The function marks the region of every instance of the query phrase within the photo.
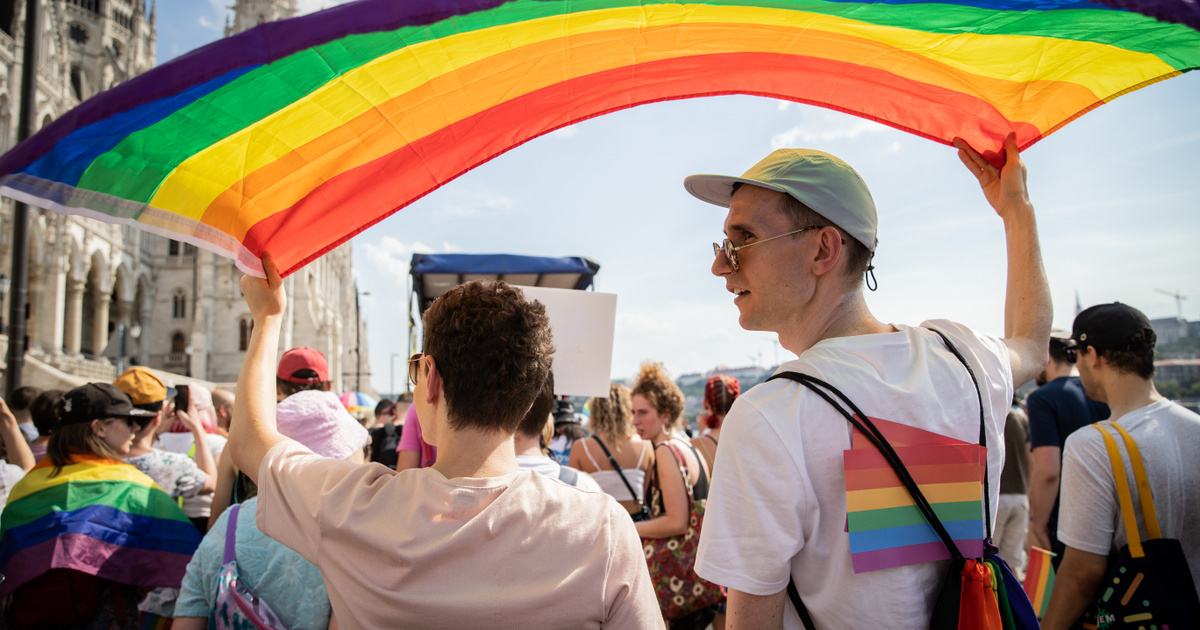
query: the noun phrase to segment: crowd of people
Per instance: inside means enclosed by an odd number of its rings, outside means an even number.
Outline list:
[[[1160,397],[1152,385],[1154,332],[1143,314],[1123,304],[1100,305],[1079,313],[1070,334],[1050,335],[1051,305],[1023,166],[1010,136],[998,164],[959,142],[959,154],[1004,224],[1009,263],[1003,339],[942,319],[911,326],[880,322],[868,310],[863,287],[873,287],[877,218],[871,195],[858,173],[836,157],[812,150],[779,149],[739,177],[697,174],[684,182],[691,195],[729,209],[711,270],[734,296],[742,328],[773,332],[796,357],[767,382],[742,393],[738,380],[718,375],[707,380],[696,432],[685,432],[683,394],[660,363],[645,362],[630,387],[612,382],[607,396],[588,400],[586,422],[553,389],[554,340],[544,306],[502,282],[467,282],[438,297],[423,315],[423,350],[407,363],[412,395],[379,404],[366,427],[338,402],[323,355],[307,347],[276,354],[288,297],[269,253],[262,258],[266,278],[243,277],[242,290],[255,322],[235,392],[167,387],[153,371],[135,366],[110,383],[90,383],[65,392],[19,388],[0,408],[0,491],[8,500],[0,517],[0,583],[4,628],[394,628],[893,628],[927,628],[949,567],[949,552],[891,555],[883,568],[858,561],[891,549],[870,531],[851,530],[848,452],[861,446],[840,406],[905,437],[904,452],[919,452],[924,443],[986,446],[975,496],[959,500],[985,505],[979,539],[991,537],[1019,574],[1030,547],[1054,552],[1059,571],[1044,627],[1069,628],[1087,614],[1103,585],[1110,554],[1144,536],[1175,539],[1188,572],[1175,577],[1188,601],[1195,601],[1200,537],[1188,524],[1200,517],[1200,472],[1186,456],[1200,448],[1200,417]],[[1120,482],[1133,477],[1143,513],[1123,519]],[[1014,387],[1035,379],[1040,387],[1017,406]],[[1109,461],[1124,452],[1128,472]]]

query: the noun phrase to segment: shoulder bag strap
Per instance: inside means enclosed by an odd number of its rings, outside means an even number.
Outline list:
[[[668,440],[658,446],[666,446],[671,453],[680,471],[684,481],[685,487],[685,491],[691,487],[690,476],[686,464],[678,447],[671,443],[671,437]],[[688,497],[689,513],[691,510],[694,499],[692,491],[687,491],[686,496]],[[656,448],[656,456],[657,458],[657,445]],[[704,469],[701,469],[702,474]]]
[[[966,369],[975,387],[980,410],[980,420],[979,443],[982,447],[987,448],[985,410],[980,385],[975,373],[963,355],[943,332],[934,328],[928,328],[940,337],[951,352]],[[985,451],[985,472],[983,481],[984,485],[984,513],[986,525],[985,536],[991,537],[992,527],[990,505],[990,486],[986,454]]]
[[[600,446],[618,474],[619,477],[630,493],[630,494],[639,505],[643,505],[643,500],[639,494],[635,492],[628,480],[624,474],[622,469],[598,435],[593,435],[593,437]]]
[[[1100,425],[1109,425],[1109,421],[1091,425],[1103,435],[1106,447],[1113,469],[1114,479],[1124,526],[1127,534],[1128,545],[1131,557],[1136,558],[1144,557],[1144,553],[1136,520],[1134,508],[1122,458],[1114,438]]]
[[[696,457],[700,473],[700,477],[693,489],[693,499],[708,499],[709,485],[709,478],[705,468],[705,461],[695,447],[689,443],[688,446]]]
[[[237,527],[237,520],[240,509],[240,504],[235,504],[229,508],[229,518],[227,523],[226,536],[222,564],[227,564],[235,559],[235,539]]]
[[[914,502],[946,546],[953,559],[960,560],[964,558],[951,537],[934,512],[931,505],[923,494],[890,444],[865,413],[836,388],[828,383],[809,375],[795,372],[782,372],[767,379],[785,378],[795,381],[807,387],[827,402],[858,430],[879,450],[910,494]],[[833,394],[853,410],[853,415],[834,399]]]
[[[1122,436],[1133,467],[1134,474],[1144,519],[1148,530],[1148,540],[1154,540],[1162,537],[1155,509],[1152,492],[1148,481],[1140,451],[1132,437],[1125,429],[1115,422],[1108,421]]]

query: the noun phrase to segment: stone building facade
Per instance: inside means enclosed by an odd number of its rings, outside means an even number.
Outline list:
[[[240,273],[231,261],[198,248],[127,227],[31,208],[28,341],[29,347],[24,383],[43,387],[70,386],[91,380],[112,380],[118,367],[139,364],[161,370],[169,382],[199,381],[228,385],[236,380],[251,330],[248,311],[240,292]],[[43,30],[38,82],[38,127],[44,126],[91,95],[154,67],[155,10],[145,10],[140,0],[42,0]],[[307,344],[327,355],[336,390],[355,388],[357,365],[368,366],[365,329],[357,309],[349,243],[321,257],[285,280],[291,301],[280,349]],[[8,16],[0,13],[0,146],[6,150],[16,143],[23,40],[24,1],[11,2]],[[260,21],[295,14],[295,2],[240,0],[234,4],[230,33],[254,26]],[[0,273],[11,276],[12,201],[0,202]],[[7,297],[0,289],[0,312],[7,322]]]

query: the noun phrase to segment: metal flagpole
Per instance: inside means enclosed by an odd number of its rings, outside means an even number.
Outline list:
[[[6,379],[6,397],[11,397],[13,391],[22,385],[22,374],[25,360],[27,323],[26,316],[28,297],[28,238],[29,208],[25,203],[15,202],[11,272],[12,277],[11,298],[9,309],[8,345]],[[32,135],[36,113],[36,75],[40,45],[39,0],[26,0],[25,25],[24,30],[22,88],[19,115],[18,141],[22,141]]]

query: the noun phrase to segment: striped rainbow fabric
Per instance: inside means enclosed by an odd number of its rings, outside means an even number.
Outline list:
[[[1056,573],[1052,563],[1052,558],[1055,554],[1047,550],[1034,546],[1031,548],[1023,587],[1031,603],[1039,618],[1046,614],[1055,582]]]
[[[855,429],[852,435],[852,448],[843,453],[852,569],[859,573],[951,558],[945,545],[914,502],[910,494],[881,453]],[[887,438],[961,552],[968,558],[982,558],[984,537],[983,500],[986,449],[976,444],[967,443],[899,423],[873,418],[872,422]]]
[[[823,0],[703,0],[689,4],[655,0],[362,0],[310,15],[268,24],[206,46],[90,99],[0,159],[0,193],[40,207],[134,225],[235,258],[241,269],[261,275],[260,255],[269,249],[286,275],[380,220],[476,166],[541,134],[595,116],[655,101],[724,94],[752,94],[819,105],[872,119],[946,144],[958,135],[983,151],[996,150],[1009,132],[1026,148],[1073,119],[1121,94],[1200,66],[1200,10],[1195,3],[1164,0],[889,0],[878,2]]]
[[[128,464],[94,456],[82,455],[56,475],[48,457],[40,461],[12,490],[7,504],[0,514],[0,572],[7,577],[0,585],[0,597],[51,569],[72,569],[121,583],[142,586],[179,587],[187,566],[202,537],[170,497],[147,476]]]

